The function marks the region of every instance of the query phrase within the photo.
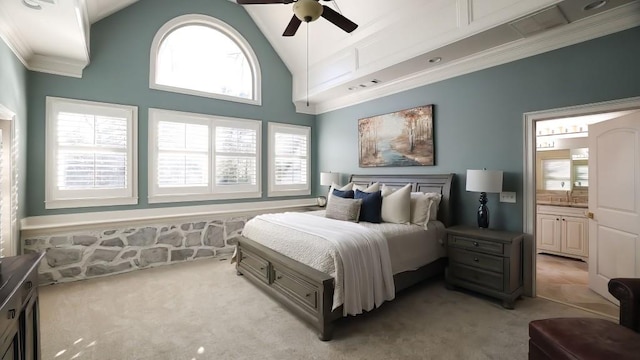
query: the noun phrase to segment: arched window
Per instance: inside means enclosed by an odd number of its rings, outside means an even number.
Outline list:
[[[161,27],[155,37],[151,48],[150,87],[155,89],[260,105],[261,101],[260,87],[260,68],[256,57],[248,43],[237,31],[227,24],[215,18],[202,15],[192,14],[174,18]]]

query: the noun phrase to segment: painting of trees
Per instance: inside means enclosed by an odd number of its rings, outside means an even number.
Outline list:
[[[417,166],[434,165],[433,130],[433,105],[425,105],[388,114],[368,118],[360,119],[358,123],[360,164],[361,167],[387,166]]]

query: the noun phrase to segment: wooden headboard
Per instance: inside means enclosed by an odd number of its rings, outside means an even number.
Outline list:
[[[350,182],[360,185],[364,185],[368,186],[376,182],[390,186],[395,188],[404,186],[408,183],[412,184],[412,192],[436,192],[442,194],[442,199],[438,211],[438,220],[442,222],[446,227],[452,226],[454,224],[452,216],[451,197],[451,192],[454,174],[428,174],[423,175],[351,175]]]

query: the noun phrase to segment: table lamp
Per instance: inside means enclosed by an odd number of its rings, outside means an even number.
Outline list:
[[[320,175],[320,185],[323,186],[329,186],[329,187],[334,183],[339,183],[340,179],[340,173],[326,172],[321,172]],[[319,206],[325,206],[327,201],[327,197],[325,196],[320,196],[317,200]]]
[[[496,170],[467,170],[466,187],[466,191],[481,192],[479,200],[480,204],[477,215],[477,221],[480,228],[489,228],[489,211],[486,205],[487,201],[486,193],[500,193],[502,190],[503,172]]]

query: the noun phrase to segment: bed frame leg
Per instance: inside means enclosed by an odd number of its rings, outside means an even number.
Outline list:
[[[318,334],[318,338],[322,341],[331,341],[333,336],[333,325],[331,324],[325,324],[322,329]]]

